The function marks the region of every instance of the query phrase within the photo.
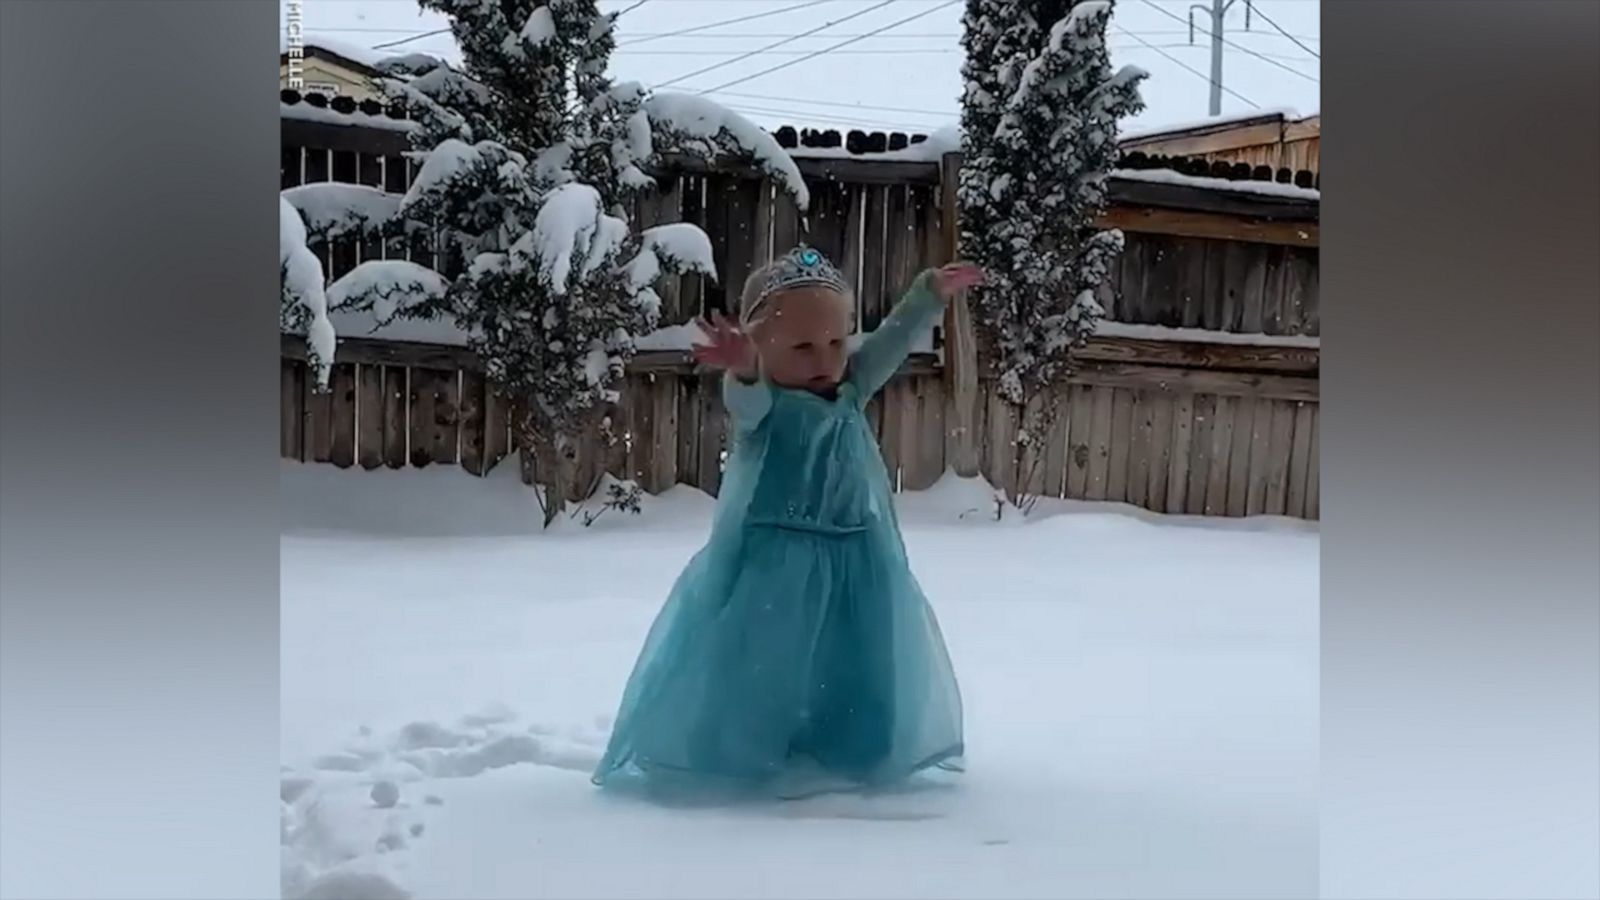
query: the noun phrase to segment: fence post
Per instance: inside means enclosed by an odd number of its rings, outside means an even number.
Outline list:
[[[947,425],[955,436],[954,457],[948,462],[958,476],[971,478],[979,474],[978,442],[974,426],[977,401],[976,338],[969,308],[964,293],[950,303],[945,314],[944,378],[951,397],[956,421]],[[959,253],[959,224],[957,191],[961,162],[959,151],[943,154],[940,172],[940,198],[945,261],[953,261]]]

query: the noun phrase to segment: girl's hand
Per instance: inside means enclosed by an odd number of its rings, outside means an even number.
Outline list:
[[[933,280],[936,293],[947,303],[959,292],[982,284],[985,279],[984,271],[974,264],[958,261],[947,264],[935,271]]]
[[[753,380],[757,374],[757,358],[754,343],[736,324],[718,312],[713,312],[711,321],[700,318],[695,322],[706,338],[708,343],[692,345],[692,351],[697,362],[708,367],[727,370],[745,381]]]

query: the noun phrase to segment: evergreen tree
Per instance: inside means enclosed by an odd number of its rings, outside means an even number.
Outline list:
[[[807,197],[798,170],[769,134],[702,97],[648,93],[635,83],[613,83],[606,75],[616,13],[601,14],[595,0],[419,0],[422,7],[446,14],[465,63],[460,69],[416,53],[383,61],[387,90],[419,124],[410,134],[421,166],[407,194],[386,213],[379,198],[359,196],[347,184],[296,187],[294,201],[313,227],[343,225],[345,232],[431,240],[439,273],[402,261],[367,261],[328,288],[331,307],[375,312],[380,322],[396,317],[449,317],[460,327],[491,379],[510,395],[519,437],[547,462],[543,499],[547,524],[563,506],[579,435],[607,432],[606,413],[637,336],[655,328],[660,301],[652,287],[664,276],[696,272],[715,278],[709,239],[695,225],[671,224],[632,233],[629,212],[637,196],[655,185],[645,169],[666,152],[752,161],[806,206]],[[321,205],[346,212],[314,214]]]
[[[972,297],[974,317],[993,342],[999,390],[1022,418],[1017,457],[1048,427],[1051,404],[1028,405],[1065,374],[1070,352],[1091,334],[1102,311],[1094,296],[1123,245],[1120,231],[1098,231],[1094,224],[1106,205],[1106,180],[1117,158],[1117,121],[1142,109],[1137,85],[1148,73],[1131,66],[1113,72],[1104,38],[1113,3],[1099,0],[967,0],[964,31],[963,166],[959,188],[962,254],[985,268],[988,280]]]

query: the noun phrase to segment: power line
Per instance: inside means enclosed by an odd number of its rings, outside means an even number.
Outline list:
[[[1320,60],[1320,54],[1308,47],[1298,38],[1285,30],[1263,12],[1257,9],[1252,6],[1251,8],[1255,15],[1259,16],[1282,35],[1292,41],[1303,50]]]
[[[883,1],[851,14],[841,19],[824,23],[809,31],[774,42],[756,50],[749,51],[731,59],[716,63],[657,84],[656,88],[669,86],[711,71],[722,68],[774,49],[795,40],[888,6],[897,0],[881,0]]]
[[[306,27],[302,30],[308,33],[350,33],[383,34],[416,35],[415,29],[408,28],[356,27],[318,27]]]
[[[1140,50],[1153,48],[1176,49],[1186,49],[1203,50],[1207,48],[1192,44],[1181,43],[1177,44],[1166,44],[1152,45],[1148,48],[1143,46],[1127,46],[1123,45],[1113,48],[1119,50]],[[1281,55],[1280,54],[1260,54],[1265,57],[1284,60],[1310,62],[1310,58],[1302,56]]]
[[[951,55],[963,52],[958,48],[895,48],[872,50],[849,50],[839,51],[838,55],[890,56],[899,55]],[[737,55],[741,51],[667,50],[626,50],[618,49],[616,53],[634,56],[692,56],[696,57]],[[810,52],[802,50],[778,50],[766,52],[762,55],[777,56],[801,56]],[[740,61],[731,59],[729,63]]]
[[[699,35],[700,39],[766,39],[788,37],[795,37],[793,33],[765,33],[737,32]],[[963,35],[959,32],[922,32],[885,35],[879,36],[888,39],[959,39]],[[621,36],[638,38],[642,40],[652,40],[676,36],[681,32],[656,33],[646,32],[638,32]],[[1188,30],[1172,29],[1160,29],[1156,30],[1141,30],[1135,33],[1151,36],[1171,36],[1188,34]],[[856,37],[862,35],[843,33],[837,33],[827,36],[833,38]]]
[[[722,90],[769,74],[831,52],[874,35],[900,26],[953,5],[961,0],[947,0],[938,5],[907,17],[863,35],[845,40],[839,43],[798,58],[708,89],[702,89],[696,93],[704,94]]]
[[[1262,55],[1221,35],[1215,35],[1210,31],[1200,30],[1208,37],[1215,37],[1223,43],[1249,55],[1254,56],[1277,67],[1314,83],[1320,83],[1318,79],[1299,70]],[[1188,24],[1187,20],[1158,5],[1150,0],[1141,0],[1144,4],[1179,22]]]
[[[1144,46],[1154,51],[1187,71],[1216,86],[1221,90],[1233,96],[1254,108],[1259,109],[1260,105],[1230,88],[1217,83],[1210,77],[1202,73],[1158,47],[1145,41],[1140,37],[1124,30],[1120,26],[1113,24],[1112,27],[1122,34],[1127,34]]]
[[[863,111],[882,111],[934,115],[953,118],[958,117],[959,113],[947,110],[942,111],[928,109],[897,107],[835,101],[817,100],[803,98],[755,94],[730,91],[717,91],[716,93],[731,97],[748,99],[856,109]]]
[[[800,9],[816,6],[833,0],[808,0],[800,3],[774,10],[717,21],[687,28],[678,31],[663,33],[657,36],[626,43],[638,43],[661,38],[692,34],[700,31],[769,17]],[[400,40],[374,45],[371,49],[383,49],[446,33],[451,30],[447,27],[413,34]],[[643,4],[646,0],[639,1],[618,13],[619,17]]]
[[[939,126],[927,124],[911,124],[880,119],[844,116],[839,116],[811,111],[797,110],[760,106],[751,106],[731,103],[724,106],[728,109],[741,112],[773,117],[785,120],[783,124],[791,124],[796,120],[816,122],[828,122],[837,125],[852,125],[875,130],[895,130],[907,132],[925,132],[933,130]]]
[[[619,47],[666,38],[692,34],[716,28],[774,16],[797,10],[816,6],[832,0],[807,0],[807,1],[778,9],[689,27],[681,30],[655,34],[619,44]]]
[[[373,45],[371,49],[384,49],[401,45],[425,38],[450,32],[450,28],[447,27],[439,29],[433,30],[420,33],[404,38],[384,43]]]
[[[355,34],[398,35],[417,38],[439,34],[439,31],[419,32],[411,28],[351,26],[315,26],[304,28],[305,32],[313,34]],[[675,32],[618,32],[619,46],[671,38],[706,29],[717,27],[717,22]],[[694,35],[697,40],[744,39],[767,39],[793,37],[794,33],[778,32],[732,32]],[[958,32],[916,32],[910,33],[876,35],[881,39],[905,40],[924,39],[958,40],[962,35]],[[1139,29],[1129,33],[1153,37],[1186,35],[1190,32],[1185,29]],[[1320,38],[1284,33],[1281,37],[1296,41],[1301,39],[1315,41]],[[836,33],[824,37],[831,38],[856,37],[856,34]],[[1261,37],[1277,38],[1281,36],[1261,33]],[[788,10],[776,10],[762,15],[768,15]],[[830,0],[812,0],[813,4]],[[1300,59],[1304,57],[1283,57],[1285,59]],[[631,10],[622,10],[618,16]],[[1316,52],[1306,48],[1310,52],[1320,57]]]

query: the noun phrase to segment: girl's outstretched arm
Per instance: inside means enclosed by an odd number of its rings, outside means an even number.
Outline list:
[[[736,324],[717,311],[709,320],[702,318],[696,323],[705,337],[705,342],[693,345],[693,353],[697,361],[703,365],[724,370],[722,390],[725,408],[729,411],[736,431],[748,432],[761,422],[771,405],[770,387],[760,378],[755,348],[748,335]]]
[[[870,397],[883,387],[909,355],[914,339],[937,324],[950,297],[956,292],[982,282],[981,271],[969,264],[953,263],[940,269],[926,270],[919,274],[888,316],[863,341],[851,358],[848,377],[862,398]]]

